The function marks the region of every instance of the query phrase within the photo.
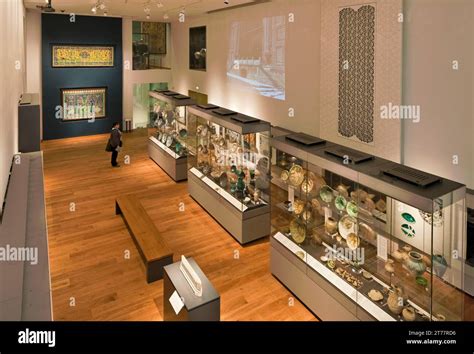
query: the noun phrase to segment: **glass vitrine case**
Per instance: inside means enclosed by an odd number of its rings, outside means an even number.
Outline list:
[[[292,291],[323,320],[440,321],[463,320],[464,306],[463,277],[466,220],[465,189],[463,185],[401,165],[302,134],[291,134],[272,138],[272,167],[271,213],[272,217],[271,258],[272,273]]]
[[[190,97],[171,91],[150,91],[149,94],[152,104],[153,110],[150,115],[149,128],[150,135],[148,145],[149,156],[172,178],[176,181],[186,180],[187,176],[188,134],[186,118],[187,113],[186,107],[195,103]]]
[[[197,201],[242,244],[270,235],[270,144],[269,138],[270,130],[270,124],[257,119],[224,109],[214,105],[189,106],[188,115],[188,147],[189,151],[188,160],[188,186],[191,196]]]

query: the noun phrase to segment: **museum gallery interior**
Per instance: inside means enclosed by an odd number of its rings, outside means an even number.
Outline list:
[[[0,71],[1,75],[0,122],[0,321],[474,321],[474,2],[470,0],[85,0],[0,0]]]

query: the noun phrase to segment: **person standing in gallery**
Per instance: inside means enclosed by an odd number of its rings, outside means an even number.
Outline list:
[[[119,128],[120,127],[120,123],[118,122],[114,122],[106,148],[106,151],[111,152],[112,152],[111,161],[112,167],[120,167],[120,166],[117,162],[118,154],[121,149],[123,145],[121,138],[122,137],[122,133]]]

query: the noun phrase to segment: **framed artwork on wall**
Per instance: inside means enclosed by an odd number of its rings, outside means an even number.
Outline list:
[[[200,27],[189,28],[189,68],[192,70],[197,70],[206,71],[206,57],[207,53],[206,40],[206,29],[205,25]]]
[[[104,67],[114,67],[114,46],[77,45],[52,45],[52,67],[59,68]]]
[[[98,87],[96,88],[83,88],[61,89],[61,100],[63,111],[63,121],[86,120],[105,118],[106,116],[107,87]]]
[[[144,70],[162,68],[164,56],[167,54],[167,24],[160,22],[149,22],[133,21],[132,27],[133,31],[132,36],[133,64],[133,70]]]

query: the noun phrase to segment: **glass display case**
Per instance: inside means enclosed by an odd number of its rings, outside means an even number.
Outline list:
[[[466,223],[465,186],[439,177],[303,134],[290,134],[272,138],[272,198],[271,213],[272,217],[271,262],[272,273],[292,291],[323,320],[438,321],[463,320],[464,309],[463,274],[465,247]]]
[[[203,207],[241,243],[246,243],[262,237],[268,236],[270,232],[270,124],[257,119],[224,109],[214,105],[190,106],[188,112],[188,147],[189,151],[188,160],[188,186],[191,196],[200,203]]]
[[[148,150],[150,158],[154,160],[168,175],[176,181],[187,180],[188,132],[186,118],[187,114],[186,107],[194,104],[194,101],[187,96],[171,91],[150,91],[149,94],[151,100],[153,109],[150,115],[149,128],[150,134],[148,144]]]

